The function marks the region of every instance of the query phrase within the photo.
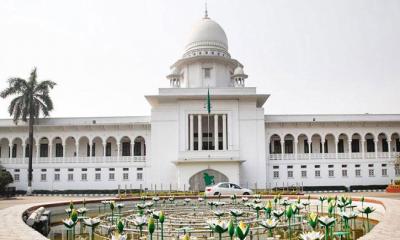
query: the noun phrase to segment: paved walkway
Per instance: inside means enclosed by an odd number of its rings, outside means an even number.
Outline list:
[[[70,200],[82,200],[82,197],[24,197],[19,200],[1,200],[0,205],[3,209],[0,210],[0,219],[2,219],[2,226],[0,229],[0,240],[48,240],[43,236],[24,223],[21,216],[24,211],[29,208],[39,204],[43,204],[51,202],[61,202],[59,201],[67,202]],[[386,211],[379,224],[374,227],[370,233],[359,239],[364,240],[376,240],[380,239],[391,240],[396,240],[400,239],[400,229],[397,224],[400,220],[400,200],[395,199],[400,197],[400,195],[390,195],[390,198],[371,198],[381,201],[384,205]],[[348,194],[353,196],[356,194]],[[94,198],[86,198],[90,200]]]

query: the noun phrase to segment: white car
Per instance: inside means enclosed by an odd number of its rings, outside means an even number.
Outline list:
[[[232,194],[239,195],[249,195],[253,194],[252,190],[246,188],[242,188],[236,184],[227,182],[221,182],[212,186],[209,186],[205,188],[205,195],[208,196],[215,196],[220,194],[223,195],[234,195]]]

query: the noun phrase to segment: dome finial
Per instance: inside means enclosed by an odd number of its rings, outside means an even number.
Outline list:
[[[207,4],[207,0],[205,0],[205,14],[204,19],[208,19],[209,18],[208,15]]]

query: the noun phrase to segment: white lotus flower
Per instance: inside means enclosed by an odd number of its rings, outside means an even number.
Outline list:
[[[318,220],[323,226],[328,227],[333,224],[336,220],[335,218],[331,217],[332,218],[328,217],[319,217]]]
[[[183,200],[187,203],[188,203],[192,200],[190,198],[186,198]]]
[[[270,218],[266,220],[262,220],[260,223],[260,225],[261,225],[266,228],[268,229],[272,229],[276,227],[279,222],[280,221],[274,218]]]
[[[226,213],[224,211],[220,210],[217,210],[213,211],[214,215],[217,215],[215,216],[220,217],[224,215]]]
[[[66,219],[65,219],[62,221],[65,227],[70,228],[72,228],[75,224],[75,222],[70,218]]]
[[[154,202],[150,201],[148,202],[146,202],[145,205],[146,207],[150,207],[153,206]]]
[[[81,208],[80,208],[76,211],[80,214],[83,214],[87,212],[87,208],[83,207]]]
[[[160,198],[156,196],[151,199],[156,202],[160,200]]]
[[[230,212],[230,214],[236,217],[239,216],[243,215],[244,212],[242,210],[238,209],[231,209]]]
[[[213,231],[217,232],[221,232],[221,233],[226,231],[228,227],[228,222],[214,219],[212,220],[207,221],[207,223]]]
[[[248,198],[246,197],[242,197],[242,202],[247,202],[248,200]]]
[[[205,200],[203,198],[199,197],[198,200],[199,202],[203,202]]]
[[[214,202],[214,205],[217,206],[222,206],[226,204],[225,202]]]
[[[147,224],[147,218],[144,216],[138,216],[131,222],[136,226],[142,226]]]
[[[100,219],[98,218],[86,218],[88,219],[83,219],[85,225],[90,226],[95,226],[99,224],[100,223]]]
[[[115,207],[119,208],[123,208],[125,205],[123,203],[119,203],[115,205],[117,206]]]
[[[339,216],[341,216],[345,219],[353,219],[357,217],[358,213],[354,211],[353,211],[349,213],[345,212],[338,213],[341,215]]]
[[[324,236],[325,235],[319,232],[311,231],[312,232],[307,232],[300,234],[300,239],[305,240],[319,240],[323,238]]]

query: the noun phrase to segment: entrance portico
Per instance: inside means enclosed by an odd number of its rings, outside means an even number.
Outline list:
[[[222,181],[228,181],[236,183],[240,183],[240,164],[245,161],[241,160],[221,159],[209,158],[211,159],[180,160],[173,162],[176,166],[177,170],[178,188],[184,190],[182,189],[199,190],[204,190],[205,184],[203,179],[199,180],[196,176],[200,173],[202,174],[203,172],[211,174],[214,178],[215,183]],[[197,179],[193,179],[194,176]]]

